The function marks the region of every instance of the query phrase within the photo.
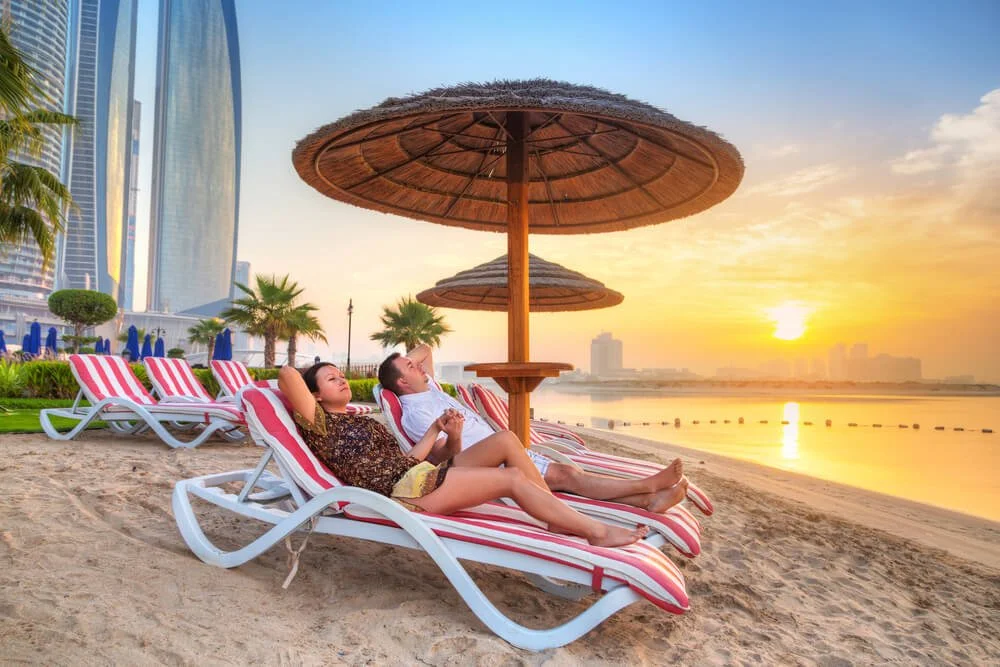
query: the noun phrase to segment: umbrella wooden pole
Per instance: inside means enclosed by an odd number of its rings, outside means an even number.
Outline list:
[[[528,165],[526,145],[527,127],[526,112],[507,112],[507,142],[506,157],[507,179],[508,265],[508,281],[510,298],[508,316],[508,362],[522,363],[529,361],[529,333],[528,230],[529,226],[528,207]],[[526,447],[530,445],[529,433],[530,393],[524,382],[512,381],[509,387],[510,428]]]

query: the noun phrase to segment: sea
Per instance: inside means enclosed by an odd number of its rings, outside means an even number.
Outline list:
[[[1000,396],[895,395],[836,393],[823,394],[676,392],[621,393],[602,389],[586,390],[544,385],[532,394],[534,417],[590,427],[710,452],[1000,521]]]

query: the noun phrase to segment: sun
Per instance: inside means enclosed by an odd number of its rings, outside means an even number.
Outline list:
[[[806,321],[813,311],[801,302],[793,301],[786,301],[778,306],[765,311],[770,319],[775,323],[774,337],[783,340],[795,340],[801,337],[806,331]]]

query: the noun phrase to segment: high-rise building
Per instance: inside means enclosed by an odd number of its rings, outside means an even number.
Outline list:
[[[37,70],[36,84],[40,87],[42,106],[52,111],[67,112],[66,65],[68,48],[73,48],[70,9],[70,0],[0,0],[0,13],[11,21],[9,32],[12,43],[24,53],[28,62]],[[41,253],[32,241],[19,246],[0,250],[0,301],[7,311],[16,303],[19,310],[23,304],[30,308],[31,303],[44,307],[46,297],[53,291],[56,261],[51,262],[47,268],[43,269]],[[65,179],[63,154],[64,134],[61,129],[52,126],[43,128],[43,144],[39,155],[22,155],[17,158],[21,162],[41,167],[60,179]]]
[[[240,61],[234,0],[161,0],[156,94],[147,308],[162,312],[188,311],[229,297],[235,271],[239,197],[241,141],[241,102]]]
[[[828,357],[829,378],[832,380],[845,380],[847,377],[847,356],[846,347],[844,343],[839,343],[830,349]]]
[[[125,259],[119,303],[124,310],[133,310],[134,299],[135,249],[136,221],[138,182],[140,134],[141,116],[141,102],[134,101],[133,106],[130,168],[127,190],[129,194],[128,200],[125,247]]]
[[[623,366],[623,346],[622,341],[614,339],[611,333],[603,332],[591,341],[591,359],[590,370],[591,374],[599,377],[609,375],[622,370]]]
[[[69,56],[67,68],[73,93],[71,113],[79,120],[71,135],[71,163],[68,182],[76,207],[68,216],[61,258],[59,287],[98,290],[119,300],[125,264],[133,130],[133,101],[137,0],[80,0],[72,4],[79,15],[73,17],[78,30],[78,46]]]
[[[244,295],[242,291],[236,287],[236,282],[252,289],[255,287],[250,284],[251,265],[250,262],[242,261],[237,261],[234,276],[234,283],[231,290],[230,298],[236,298]]]

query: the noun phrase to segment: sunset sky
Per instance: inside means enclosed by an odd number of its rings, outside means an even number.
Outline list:
[[[920,357],[925,378],[973,373],[979,381],[1000,381],[1000,39],[1000,2],[725,3],[503,3],[381,3],[239,0],[238,9],[243,78],[243,165],[238,256],[256,272],[292,274],[315,305],[332,344],[316,352],[341,358],[347,348],[347,298],[354,298],[352,360],[376,359],[382,352],[367,336],[377,329],[381,306],[506,252],[505,236],[457,229],[367,211],[329,200],[301,182],[289,156],[296,141],[319,126],[387,98],[460,82],[542,77],[601,87],[646,102],[722,135],[740,150],[747,166],[743,184],[732,198],[701,215],[633,231],[569,237],[531,236],[531,252],[602,281],[625,295],[624,304],[610,310],[531,316],[532,358],[589,367],[589,342],[604,329],[623,341],[626,367],[684,367],[711,376],[720,365],[753,366],[771,359],[824,358],[834,343],[868,342],[870,352]],[[137,306],[144,304],[155,63],[156,0],[141,0],[136,95],[143,105],[137,275]],[[454,332],[445,338],[438,360],[500,361],[506,357],[506,315],[443,310]],[[804,319],[803,335],[790,341],[775,337],[777,319]]]

